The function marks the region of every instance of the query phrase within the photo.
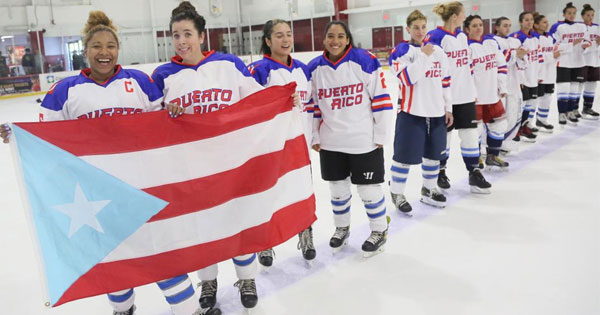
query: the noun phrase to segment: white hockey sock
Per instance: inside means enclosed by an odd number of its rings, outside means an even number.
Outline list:
[[[439,173],[440,165],[440,161],[427,159],[428,158],[423,158],[422,163],[422,168],[423,186],[430,190],[437,187],[437,181]]]
[[[400,163],[392,160],[391,173],[390,191],[395,194],[404,194],[406,185],[406,182],[409,175],[410,168],[409,164]]]
[[[547,123],[548,118],[550,110],[550,104],[552,100],[552,94],[545,94],[545,95],[539,98],[539,102],[537,110],[537,119],[543,123]]]
[[[255,252],[251,254],[243,255],[232,258],[235,268],[238,279],[242,280],[255,279],[257,270],[256,256]]]
[[[198,301],[195,297],[195,291],[192,283],[187,274],[158,282],[157,284],[162,291],[167,301],[171,307],[172,313],[175,315],[184,315],[191,314],[196,311],[199,307]]]
[[[587,108],[592,108],[593,106],[595,96],[595,92],[597,84],[597,83],[598,82],[595,81],[591,82],[585,82],[584,85],[583,97],[584,99],[584,106]]]
[[[135,293],[133,289],[128,289],[119,291],[107,294],[109,301],[109,303],[112,307],[114,311],[119,312],[124,312],[130,309],[134,305],[135,297]]]
[[[368,218],[369,218],[370,226],[372,231],[383,231],[387,229],[386,208],[385,197],[382,189],[381,184],[374,184],[370,185],[357,185],[357,190],[364,204]]]
[[[334,225],[337,227],[346,227],[350,225],[351,216],[350,213],[350,208],[352,196],[351,193],[351,182],[349,177],[344,180],[338,181],[330,181],[329,183],[331,195],[331,201],[334,218]]]

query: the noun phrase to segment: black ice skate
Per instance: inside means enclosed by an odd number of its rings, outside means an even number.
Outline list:
[[[508,168],[509,164],[509,163],[503,160],[499,157],[494,155],[488,154],[488,155],[486,159],[486,164],[489,170],[496,168],[498,168],[502,170],[506,170]]]
[[[137,306],[133,305],[126,311],[118,312],[117,311],[113,311],[113,315],[133,315],[135,313],[136,307]]]
[[[216,305],[217,283],[217,279],[214,280],[202,281],[198,284],[199,288],[201,285],[201,295],[199,299],[199,302],[202,309],[208,309],[212,308]]]
[[[596,120],[600,119],[600,115],[597,111],[596,113],[592,108],[584,108],[582,111],[582,117],[583,119],[592,120]]]
[[[520,142],[520,129],[515,136],[512,140],[512,141],[519,142]]]
[[[537,135],[535,135],[527,125],[523,125],[520,130],[520,134],[522,139],[526,142],[533,143],[536,141]]]
[[[349,226],[347,227],[336,227],[336,229],[332,237],[331,237],[329,245],[333,249],[333,253],[335,253],[342,249],[347,244],[349,236]]]
[[[314,246],[313,241],[312,227],[310,227],[299,233],[299,241],[297,247],[302,253],[304,259],[305,259],[309,266],[311,266],[312,261],[316,256],[316,251]]]
[[[397,194],[391,193],[391,195],[392,201],[395,206],[396,209],[402,213],[410,217],[412,216],[412,207],[408,202],[403,194]]]
[[[246,280],[239,280],[233,285],[239,289],[241,302],[244,307],[248,309],[255,307],[258,301],[258,299],[255,281],[254,279],[250,279]]]
[[[259,262],[262,266],[267,267],[268,267],[272,266],[274,258],[274,252],[272,248],[259,252],[258,257]]]
[[[567,113],[567,121],[569,125],[576,126],[579,121],[578,119],[573,112],[573,111]]]
[[[221,315],[222,313],[220,309],[218,308],[214,308],[210,307],[212,308],[200,308],[191,315]]]
[[[446,203],[446,197],[436,188],[430,189],[432,190],[425,188],[427,187],[422,187],[421,192],[421,202],[422,202],[429,205],[440,208],[444,208]]]
[[[582,118],[582,116],[579,112],[578,110],[574,110],[572,111],[575,116],[578,120]]]
[[[543,132],[548,133],[552,133],[554,128],[554,126],[548,123],[543,122],[539,120],[536,120],[536,125],[542,133]]]
[[[491,193],[490,189],[492,185],[488,182],[487,182],[483,175],[480,171],[479,169],[475,169],[469,172],[469,181],[470,189],[472,193],[486,194],[490,194]]]
[[[527,122],[526,126],[535,134],[536,134],[540,131],[539,130],[537,127],[533,126],[534,125],[530,122]]]
[[[567,114],[565,113],[560,113],[559,116],[559,125],[564,126],[568,125],[567,124]]]
[[[452,186],[450,186],[450,181],[446,174],[445,169],[440,169],[437,182],[438,186],[443,189],[448,189]]]
[[[370,235],[366,241],[362,244],[363,256],[366,258],[371,257],[379,253],[384,251],[384,245],[387,240],[387,227],[385,231],[372,231]]]

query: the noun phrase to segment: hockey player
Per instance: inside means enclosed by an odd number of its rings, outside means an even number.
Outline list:
[[[485,162],[488,167],[506,168],[510,165],[499,157],[500,149],[508,126],[506,120],[504,107],[501,99],[507,95],[506,77],[508,72],[505,58],[497,42],[491,34],[483,36],[483,21],[479,15],[471,15],[464,21],[464,30],[468,34],[470,51],[473,62],[473,68],[476,91],[478,96],[476,105],[477,117],[482,138],[487,136],[487,153]]]
[[[534,29],[539,35],[540,48],[543,60],[540,73],[541,73],[538,94],[538,102],[536,126],[541,132],[552,133],[554,128],[552,124],[548,123],[548,118],[550,110],[550,105],[554,91],[554,84],[556,81],[556,73],[557,59],[560,55],[560,51],[556,50],[554,43],[555,41],[547,32],[549,25],[546,17],[534,12]]]
[[[161,110],[161,93],[146,74],[138,70],[124,69],[117,64],[119,49],[119,40],[113,22],[101,11],[91,11],[83,33],[84,52],[91,67],[82,70],[79,75],[66,78],[55,84],[46,95],[41,105],[40,121],[50,121],[80,119],[95,119],[109,116],[128,115],[151,111]],[[171,307],[172,312],[176,315],[205,314],[217,315],[221,314],[220,309],[201,309],[195,298],[195,293],[193,285],[187,275],[183,275],[170,279],[157,282]],[[131,315],[135,313],[136,308],[134,304],[135,294],[133,289],[125,290],[108,294],[109,302],[113,308],[113,315]]]
[[[556,44],[561,54],[558,58],[557,77],[556,85],[559,116],[559,124],[563,126],[569,123],[576,126],[578,122],[578,110],[580,87],[584,80],[583,69],[585,63],[583,55],[585,49],[592,45],[586,38],[587,29],[584,23],[575,23],[576,9],[570,1],[563,10],[564,21],[559,21],[552,26],[549,33],[556,40]]]
[[[202,114],[219,110],[227,107],[253,93],[263,89],[254,79],[243,62],[234,55],[218,53],[214,51],[206,52],[201,52],[201,46],[204,40],[205,21],[203,17],[199,15],[192,4],[188,1],[182,1],[178,7],[173,10],[170,23],[170,30],[173,35],[173,45],[177,55],[172,58],[170,63],[159,66],[154,72],[152,76],[157,85],[163,93],[163,100],[171,114],[176,117],[183,113],[190,114]],[[256,254],[248,254],[232,258],[239,281],[234,284],[239,288],[241,302],[245,308],[254,308],[258,301],[255,279],[257,269],[256,262]],[[197,272],[201,282],[201,290],[200,305],[204,308],[214,307],[216,303],[217,281],[218,268],[216,263]],[[296,93],[295,104],[299,100]]]
[[[600,32],[598,24],[593,23],[595,11],[589,4],[585,4],[581,12],[581,15],[587,28],[587,41],[592,45],[585,50],[584,55],[585,66],[583,70],[584,74],[583,93],[584,106],[581,114],[583,119],[598,120],[600,115],[600,114],[593,110],[592,108],[594,101],[595,93],[597,82],[600,78],[600,53]]]
[[[532,121],[535,117],[535,112],[537,105],[538,89],[538,85],[540,78],[540,63],[543,62],[539,48],[539,34],[533,30],[534,21],[532,12],[524,11],[519,16],[519,20],[521,29],[509,36],[519,40],[524,48],[528,50],[526,57],[528,63],[527,68],[523,70],[522,94],[524,105],[521,120],[520,137],[527,142],[535,142],[537,137],[535,133],[539,130],[533,126]]]
[[[249,66],[249,70],[258,83],[265,87],[277,85],[284,85],[291,82],[296,82],[297,86],[296,88],[303,106],[304,130],[307,143],[310,149],[310,143],[312,139],[312,129],[314,106],[311,96],[310,83],[309,85],[310,77],[307,66],[300,61],[292,58],[291,53],[294,43],[292,31],[289,22],[277,19],[267,21],[263,29],[263,33],[261,51],[264,54],[262,59],[253,63]],[[305,260],[310,261],[316,257],[316,253],[313,241],[312,227],[310,227],[299,234],[299,238],[298,249],[300,249]],[[267,267],[272,265],[274,257],[274,253],[273,249],[268,249],[258,254],[259,263]]]
[[[322,55],[313,59],[309,64],[314,104],[313,149],[319,152],[322,178],[329,183],[336,230],[330,240],[330,246],[336,251],[346,244],[349,236],[350,221],[351,183],[357,185],[357,191],[364,204],[370,222],[371,234],[363,244],[362,249],[367,257],[381,250],[387,239],[386,204],[381,183],[384,181],[384,166],[383,145],[388,141],[393,115],[393,106],[387,90],[387,83],[378,59],[368,51],[354,47],[351,34],[346,24],[340,21],[332,21],[326,25],[324,39],[325,51]]]
[[[487,182],[478,168],[480,155],[475,104],[476,94],[472,74],[472,61],[470,57],[467,37],[459,28],[465,20],[465,10],[461,2],[454,1],[435,5],[433,11],[441,17],[444,22],[444,26],[431,31],[427,35],[425,42],[441,46],[447,54],[450,65],[450,73],[453,83],[451,87],[453,102],[452,112],[455,121],[448,129],[446,156],[440,162],[440,171],[438,179],[438,187],[445,189],[450,188],[450,183],[445,171],[447,161],[449,153],[451,134],[452,129],[457,129],[461,142],[461,151],[465,165],[469,173],[469,184],[473,193],[490,193],[491,184]]]
[[[513,151],[516,144],[520,139],[518,132],[521,126],[521,121],[523,106],[522,107],[523,99],[521,90],[522,78],[522,72],[527,66],[527,62],[524,57],[527,56],[528,50],[522,47],[520,41],[513,37],[509,37],[510,31],[512,24],[509,18],[501,17],[495,21],[495,34],[494,38],[498,43],[507,63],[507,96],[502,101],[505,107],[505,112],[507,123],[507,128],[502,145],[501,152],[506,153]]]
[[[392,200],[396,208],[404,214],[410,215],[412,208],[406,199],[404,194],[406,183],[411,165],[422,164],[423,185],[421,189],[421,202],[441,208],[445,207],[446,198],[437,187],[437,178],[439,171],[439,161],[444,155],[446,147],[446,128],[452,124],[453,120],[452,114],[451,81],[448,60],[444,51],[438,46],[430,44],[424,45],[423,41],[427,32],[427,18],[418,10],[414,10],[407,18],[406,23],[408,31],[411,37],[410,41],[401,43],[393,50],[389,58],[390,67],[399,80],[401,89],[399,93],[399,109],[396,120],[396,128],[394,142],[394,153],[391,170],[392,174],[392,180],[390,186]]]

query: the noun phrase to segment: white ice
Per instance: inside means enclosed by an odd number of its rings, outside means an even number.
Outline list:
[[[505,158],[511,163],[510,172],[484,173],[493,185],[492,195],[474,195],[468,192],[467,174],[458,150],[459,140],[454,138],[448,173],[453,187],[448,191],[448,207],[442,210],[424,206],[418,200],[421,178],[420,166],[411,168],[406,194],[415,209],[414,218],[407,218],[396,212],[388,198],[387,212],[392,218],[386,252],[368,259],[361,258],[360,244],[368,237],[368,221],[358,194],[354,193],[352,208],[353,220],[350,245],[334,257],[328,245],[333,229],[328,187],[319,175],[318,156],[313,153],[318,221],[313,224],[317,256],[312,268],[307,268],[296,247],[297,237],[275,248],[276,258],[269,271],[260,271],[257,279],[259,302],[253,314],[315,314],[506,315],[585,315],[600,314],[600,208],[598,182],[600,178],[600,121],[582,121],[579,126],[559,129],[552,135],[540,134],[537,144],[520,144],[519,153]],[[105,295],[76,301],[53,309],[45,308],[41,283],[29,229],[19,195],[8,145],[0,145],[0,197],[2,214],[0,218],[0,308],[2,314],[72,314],[107,315],[112,313]],[[235,275],[231,261],[220,263],[218,304],[225,314],[243,314],[237,291],[233,286]],[[0,122],[36,121],[38,111],[37,96],[0,101]],[[170,314],[170,310],[157,285],[151,284],[136,289],[137,314],[146,315]],[[391,146],[386,146],[387,165],[391,159]],[[551,122],[556,124],[556,110],[553,104]]]

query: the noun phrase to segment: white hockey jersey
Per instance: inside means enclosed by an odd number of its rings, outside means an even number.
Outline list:
[[[527,68],[521,71],[524,71],[524,80],[522,83],[524,86],[532,88],[538,86],[538,80],[540,79],[541,63],[543,63],[543,58],[541,54],[539,40],[539,34],[532,30],[527,35],[520,30],[519,31],[511,34],[510,37],[518,39],[521,43],[522,47],[529,50],[528,54],[525,57],[528,63]]]
[[[559,21],[552,26],[549,33],[555,39],[561,54],[558,59],[558,67],[569,68],[579,68],[584,66],[585,62],[583,56],[583,50],[582,46],[583,42],[573,46],[573,42],[577,39],[582,39],[586,40],[587,36],[586,37],[587,29],[584,23],[565,21]]]
[[[398,77],[400,84],[398,111],[403,111],[409,114],[422,117],[441,117],[447,112],[452,112],[451,78],[449,74],[449,67],[448,60],[445,53],[440,46],[434,45],[434,52],[429,56],[423,53],[420,46],[411,44],[405,42],[400,44],[394,48],[389,58],[389,62],[392,72]]]
[[[180,56],[173,57],[170,63],[159,66],[152,74],[152,78],[163,93],[164,104],[171,103],[184,106],[186,114],[204,114],[228,107],[249,95],[263,89],[261,85],[257,83],[248,70],[246,65],[237,56],[210,51],[204,52],[205,58],[195,65],[184,64]]]
[[[555,39],[551,36],[546,33],[544,34],[540,34],[539,40],[541,53],[543,57],[543,62],[541,65],[541,74],[540,78],[543,84],[552,84],[556,83],[557,73],[557,60],[554,56],[554,52],[557,48],[555,44]]]
[[[451,87],[453,102],[454,105],[474,102],[477,97],[472,74],[472,61],[470,58],[467,36],[462,31],[458,29],[453,33],[441,27],[439,27],[428,32],[424,42],[433,44],[438,45],[446,52],[450,66],[450,73],[453,83]]]
[[[471,57],[474,69],[474,79],[478,97],[477,104],[486,105],[498,103],[501,94],[507,93],[506,81],[507,71],[507,67],[505,58],[500,49],[498,44],[492,35],[487,35],[478,40],[469,39],[469,45],[471,52]]]
[[[124,115],[128,115],[158,110],[162,109],[161,102],[161,93],[146,74],[138,70],[124,69],[117,65],[113,76],[101,85],[97,83],[89,77],[91,69],[83,69],[79,75],[66,78],[54,84],[47,93],[42,103],[39,117],[39,121],[49,121],[79,119],[88,119]]]
[[[595,23],[590,24],[592,25],[586,25],[587,30],[586,35],[586,40],[590,42],[592,45],[584,50],[584,60],[585,66],[596,67],[600,67],[600,53],[599,55],[600,50],[598,45],[595,40],[600,36],[600,32],[599,25]]]
[[[393,107],[387,88],[387,83],[379,61],[375,56],[363,49],[349,47],[345,54],[336,62],[332,62],[327,58],[326,53],[313,59],[308,66],[310,72],[313,98],[315,102],[314,110],[313,139],[312,144],[320,144],[322,149],[353,154],[360,154],[369,152],[375,149],[377,144],[387,144],[392,133]]]
[[[517,39],[513,37],[495,35],[494,38],[497,42],[505,58],[507,65],[507,93],[510,95],[515,95],[520,96],[522,94],[520,85],[524,83],[524,71],[527,67],[527,62],[526,58],[521,59],[517,57],[516,50],[521,46],[521,42]]]
[[[314,103],[312,99],[312,95],[310,81],[310,74],[307,66],[298,60],[289,57],[288,64],[284,64],[272,58],[268,55],[264,55],[262,60],[258,60],[248,66],[249,71],[257,82],[263,86],[268,87],[278,85],[284,85],[293,82],[297,82],[296,90],[303,105],[304,132],[308,146],[310,147],[312,139],[312,129],[314,109]]]

